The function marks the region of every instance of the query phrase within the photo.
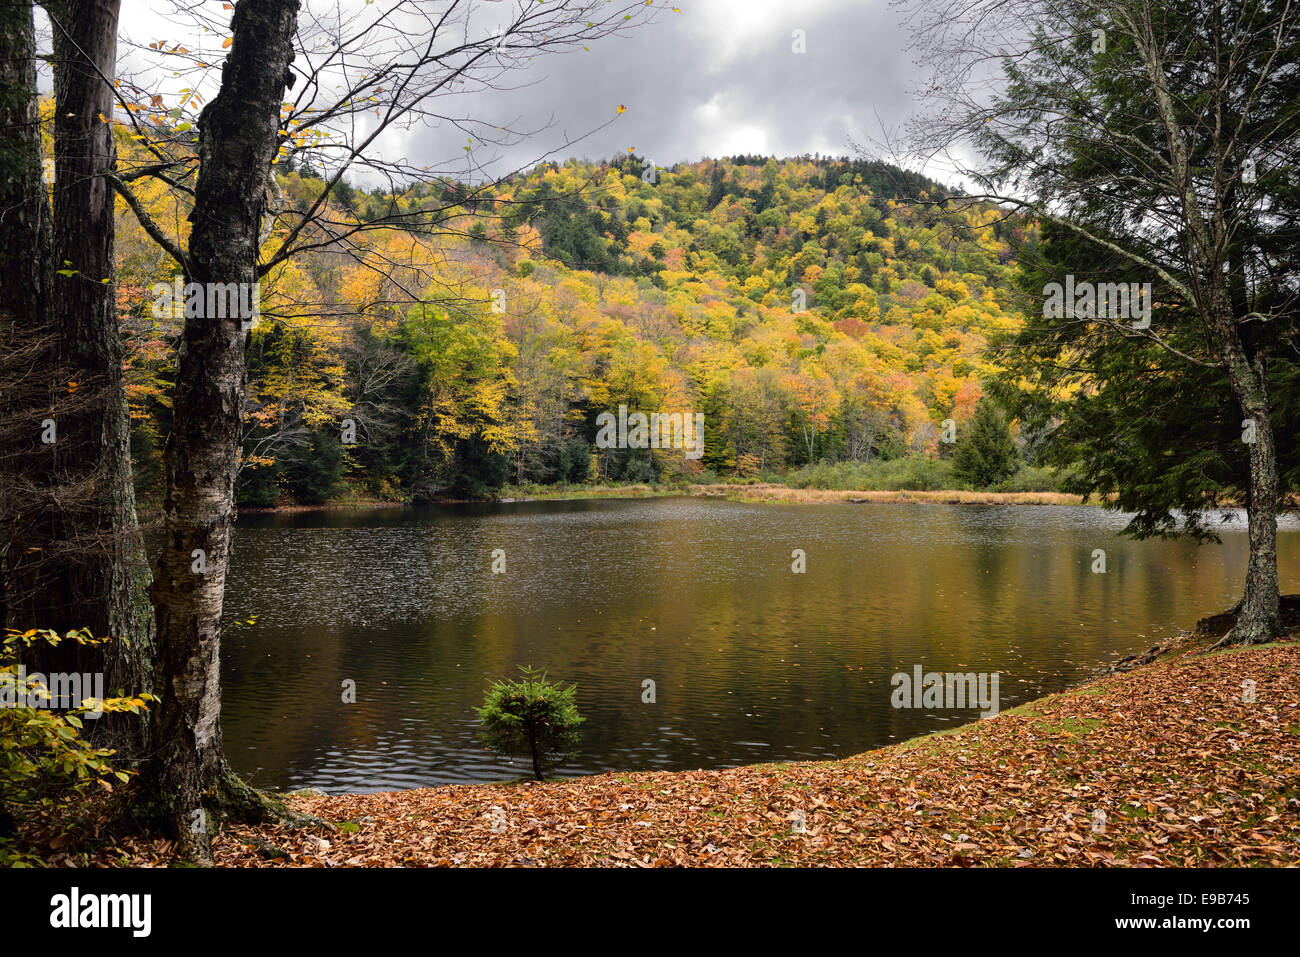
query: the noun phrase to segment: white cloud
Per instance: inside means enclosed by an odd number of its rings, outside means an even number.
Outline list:
[[[791,35],[795,29],[808,30],[814,20],[823,16],[837,6],[836,0],[699,0],[684,4],[683,15],[687,30],[700,41],[707,54],[705,66],[711,72],[721,72],[737,58],[751,55],[755,50],[770,48],[774,54],[791,55]],[[809,36],[809,49],[813,48],[813,37]]]

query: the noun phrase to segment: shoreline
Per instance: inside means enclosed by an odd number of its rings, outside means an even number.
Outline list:
[[[408,508],[469,504],[513,504],[530,502],[614,499],[647,499],[677,497],[721,499],[754,504],[934,504],[957,505],[1097,505],[1096,501],[1085,504],[1081,496],[1056,492],[986,492],[963,490],[848,490],[802,489],[774,483],[715,483],[704,485],[672,485],[652,486],[647,484],[575,486],[520,490],[505,490],[507,494],[488,499],[439,499],[417,506],[407,502],[383,500],[367,500],[332,502],[315,505],[247,506],[238,508],[238,513],[252,515],[328,511]]]
[[[1300,798],[1300,647],[1293,618],[1288,640],[1261,645],[1212,649],[1225,615],[1220,613],[1143,654],[1130,656],[1076,685],[979,720],[836,760],[774,763],[695,771],[610,771],[584,777],[454,785],[360,794],[283,793],[291,807],[329,823],[309,830],[276,824],[228,826],[213,842],[217,866],[499,866],[696,867],[719,866],[1285,866],[1300,863],[1300,835],[1291,826],[1291,803]],[[164,840],[136,837],[56,863],[66,866],[167,866],[171,845]],[[1242,675],[1250,676],[1255,696],[1244,702]]]
[[[348,510],[377,510],[409,507],[409,503],[399,501],[377,500],[333,502],[310,505],[293,504],[272,506],[242,506],[235,509],[239,515],[269,515],[287,513]]]

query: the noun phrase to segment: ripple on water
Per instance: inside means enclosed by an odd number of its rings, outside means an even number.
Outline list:
[[[223,661],[225,741],[233,764],[263,786],[366,791],[513,778],[531,770],[482,749],[473,712],[490,680],[530,662],[579,685],[578,705],[586,717],[581,753],[563,770],[572,775],[616,769],[723,767],[744,763],[840,757],[975,717],[975,712],[929,713],[890,707],[890,676],[919,664],[930,671],[999,671],[1003,709],[1084,678],[1096,665],[1149,644],[1234,601],[1246,556],[1240,521],[1228,526],[1220,546],[1123,539],[1124,516],[1091,507],[868,505],[756,505],[689,498],[311,513],[241,519],[228,589]],[[1295,592],[1300,560],[1296,522],[1289,519],[1279,539],[1284,587]],[[491,552],[506,552],[506,574],[491,574]],[[1107,574],[1090,572],[1097,548],[1107,551]],[[790,571],[795,548],[806,552],[806,573]],[[655,682],[655,703],[641,700],[647,678]],[[355,703],[343,703],[347,682],[355,682]]]

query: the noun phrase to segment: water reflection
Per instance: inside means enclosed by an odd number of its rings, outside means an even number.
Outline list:
[[[824,505],[777,506],[683,499],[514,504],[242,517],[228,592],[223,664],[225,742],[232,765],[261,786],[363,791],[508,778],[528,771],[481,750],[473,711],[489,681],[528,661],[580,686],[578,704],[585,716],[583,752],[567,772],[655,768],[684,769],[847,755],[974,717],[976,712],[933,714],[889,707],[890,675],[918,664],[935,671],[1000,671],[1003,708],[1060,689],[1117,655],[1141,648],[1236,600],[1245,560],[1245,533],[1230,529],[1219,546],[1121,539],[1122,518],[1094,508]],[[1284,589],[1296,591],[1298,534],[1289,528],[1279,537]],[[1107,574],[1090,572],[1095,548],[1107,550]],[[491,551],[505,549],[506,574],[491,574]],[[657,703],[641,703],[642,680],[656,681]],[[806,551],[807,573],[791,573],[791,552]],[[357,703],[342,704],[344,680],[356,681]]]

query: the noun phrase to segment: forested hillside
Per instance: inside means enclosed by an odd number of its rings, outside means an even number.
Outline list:
[[[884,164],[808,157],[782,160],[743,156],[654,169],[632,153],[608,163],[547,164],[491,188],[438,179],[396,193],[335,185],[314,250],[276,265],[261,283],[262,315],[251,335],[247,419],[239,492],[241,504],[316,503],[350,491],[365,497],[402,498],[434,491],[479,496],[507,484],[773,476],[807,463],[891,459],[910,453],[948,453],[938,444],[942,420],[967,421],[979,396],[986,337],[1018,328],[1010,290],[1010,229],[1023,228],[993,208],[977,213],[942,208],[939,186]],[[145,499],[156,487],[179,318],[156,309],[155,283],[171,283],[177,271],[123,206],[118,221],[119,300],[129,340],[129,385],[138,484]],[[596,449],[596,416],[619,408],[704,413],[704,457],[692,462],[676,450]],[[307,212],[328,184],[311,167],[281,167],[273,205]],[[158,228],[178,235],[187,231],[185,198],[154,185],[146,200]],[[123,156],[137,148],[126,128],[116,130]]]

